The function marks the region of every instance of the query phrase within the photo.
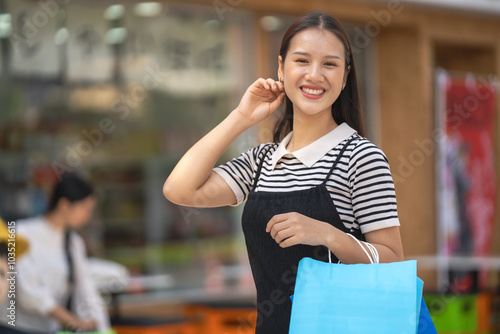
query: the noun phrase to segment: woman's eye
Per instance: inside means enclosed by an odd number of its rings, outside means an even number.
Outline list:
[[[303,63],[307,63],[307,60],[305,59],[297,59],[296,62]]]
[[[327,66],[332,67],[336,67],[337,66],[336,63],[331,63],[329,62],[324,64]]]

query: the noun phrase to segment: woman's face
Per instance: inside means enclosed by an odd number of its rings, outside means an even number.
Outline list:
[[[72,203],[66,200],[63,210],[65,218],[69,225],[69,227],[76,229],[82,227],[86,223],[91,220],[96,203],[96,198],[92,195],[80,200]]]
[[[284,63],[279,56],[279,76],[283,77],[285,91],[288,97],[292,101],[294,108],[294,115],[301,113],[312,116],[322,113],[331,113],[331,107],[340,94],[346,78],[344,45],[335,35],[327,30],[322,30],[315,28],[310,28],[297,33],[291,41]]]

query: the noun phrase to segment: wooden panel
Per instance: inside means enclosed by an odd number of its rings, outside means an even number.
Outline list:
[[[435,48],[435,66],[444,68],[448,70],[466,72],[471,72],[481,74],[490,74],[495,73],[496,62],[494,48],[492,47],[486,47],[468,46],[443,43],[436,43]]]
[[[434,114],[430,98],[429,50],[427,40],[418,30],[406,29],[388,29],[381,34],[378,39],[379,79],[382,147],[389,160],[396,187],[402,239],[406,257],[436,253],[435,199],[434,190],[435,185],[434,166],[435,161],[434,156],[435,145],[433,133]],[[435,271],[419,271],[419,276],[425,281],[427,290],[435,288]]]
[[[388,156],[396,186],[398,199],[398,204],[406,255],[422,255],[434,250],[434,218],[433,209],[434,190],[433,169],[434,159],[432,154],[428,154],[426,149],[421,148],[431,139],[433,120],[433,111],[424,105],[421,98],[424,94],[422,83],[423,77],[420,58],[421,50],[417,30],[386,30],[379,36],[378,47],[381,120],[382,128],[382,148]],[[413,241],[419,239],[418,243]]]
[[[494,46],[500,33],[500,20],[497,18],[470,16],[464,15],[438,14],[430,12],[431,13],[422,13],[420,16],[433,40],[446,43],[452,43],[461,45],[478,46]]]

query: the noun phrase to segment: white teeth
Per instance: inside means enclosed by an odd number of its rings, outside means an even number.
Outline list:
[[[309,94],[316,95],[320,95],[325,91],[323,90],[319,90],[311,89],[303,87],[301,89],[305,92]]]

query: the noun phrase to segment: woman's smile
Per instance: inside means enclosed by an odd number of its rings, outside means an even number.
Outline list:
[[[326,90],[319,86],[306,85],[302,85],[300,88],[303,94],[306,98],[313,99],[318,99],[322,98],[325,94]]]

